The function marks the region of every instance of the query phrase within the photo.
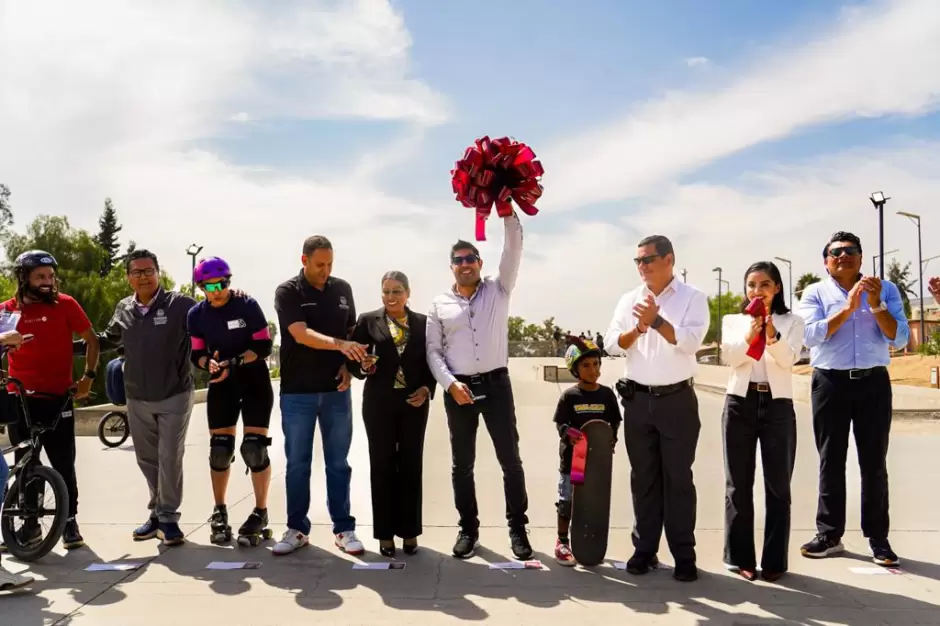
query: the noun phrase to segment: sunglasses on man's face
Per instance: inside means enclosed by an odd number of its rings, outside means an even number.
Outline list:
[[[206,283],[202,285],[203,290],[207,293],[220,292],[227,288],[230,284],[228,280],[221,280],[223,281],[212,283]]]
[[[129,273],[131,277],[135,278],[139,278],[143,276],[151,277],[155,275],[156,270],[153,266],[148,268],[131,270]]]
[[[661,256],[657,254],[652,254],[654,255],[649,255],[641,257],[633,258],[637,266],[644,265],[649,265]]]
[[[843,247],[830,248],[829,252],[829,256],[836,258],[840,257],[844,255],[851,256],[857,256],[860,252],[858,247],[854,246],[841,246]]]
[[[452,264],[456,266],[462,265],[463,263],[472,264],[476,263],[479,259],[479,256],[473,253],[462,256],[456,256],[452,257]]]

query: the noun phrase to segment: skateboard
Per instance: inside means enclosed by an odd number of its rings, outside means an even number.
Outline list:
[[[572,553],[578,563],[585,566],[594,566],[603,562],[607,550],[610,515],[610,502],[612,478],[613,432],[610,424],[602,420],[589,420],[580,429],[581,436],[573,448],[571,477],[572,489],[572,508],[569,534]]]

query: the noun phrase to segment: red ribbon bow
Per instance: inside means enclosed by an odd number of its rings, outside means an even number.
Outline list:
[[[531,217],[539,212],[534,205],[544,190],[537,180],[544,172],[541,163],[535,159],[535,153],[531,148],[507,137],[491,140],[488,135],[476,140],[473,146],[468,147],[462,159],[458,161],[452,171],[452,186],[457,200],[467,207],[474,208],[476,215],[476,240],[485,242],[485,223],[495,203],[497,214],[501,217],[509,217],[513,212],[511,200],[515,201],[521,210]]]
[[[760,360],[766,347],[766,334],[762,326],[761,332],[754,338],[750,344],[747,354],[756,361]],[[766,316],[766,310],[763,300],[759,298],[753,298],[746,308],[744,312],[754,317],[762,319]]]

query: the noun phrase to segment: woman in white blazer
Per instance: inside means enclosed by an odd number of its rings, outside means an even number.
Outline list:
[[[726,504],[724,558],[727,567],[748,580],[756,579],[757,563],[755,553],[753,487],[755,475],[756,449],[760,446],[766,498],[766,516],[761,565],[762,577],[772,583],[787,571],[791,513],[791,496],[790,485],[796,450],[796,421],[792,397],[792,369],[802,350],[804,321],[798,316],[790,312],[785,303],[779,269],[772,262],[757,262],[745,272],[745,300],[741,314],[725,316],[722,322],[722,355],[731,369],[722,421],[726,480]],[[760,298],[769,314],[764,317],[753,317],[743,311],[753,298]],[[749,347],[762,334],[766,341],[762,354],[756,358],[748,353]]]

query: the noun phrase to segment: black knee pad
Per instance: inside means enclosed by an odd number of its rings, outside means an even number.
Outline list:
[[[571,516],[571,501],[559,500],[561,501],[556,502],[556,508],[558,516],[563,519],[570,520]]]
[[[235,436],[231,435],[223,435],[212,435],[210,439],[210,446],[209,457],[210,467],[213,471],[222,472],[229,468],[235,457]]]
[[[263,435],[255,433],[245,433],[240,449],[241,455],[247,467],[254,473],[262,472],[270,466],[270,462],[267,451],[267,447],[271,445],[272,439]]]

